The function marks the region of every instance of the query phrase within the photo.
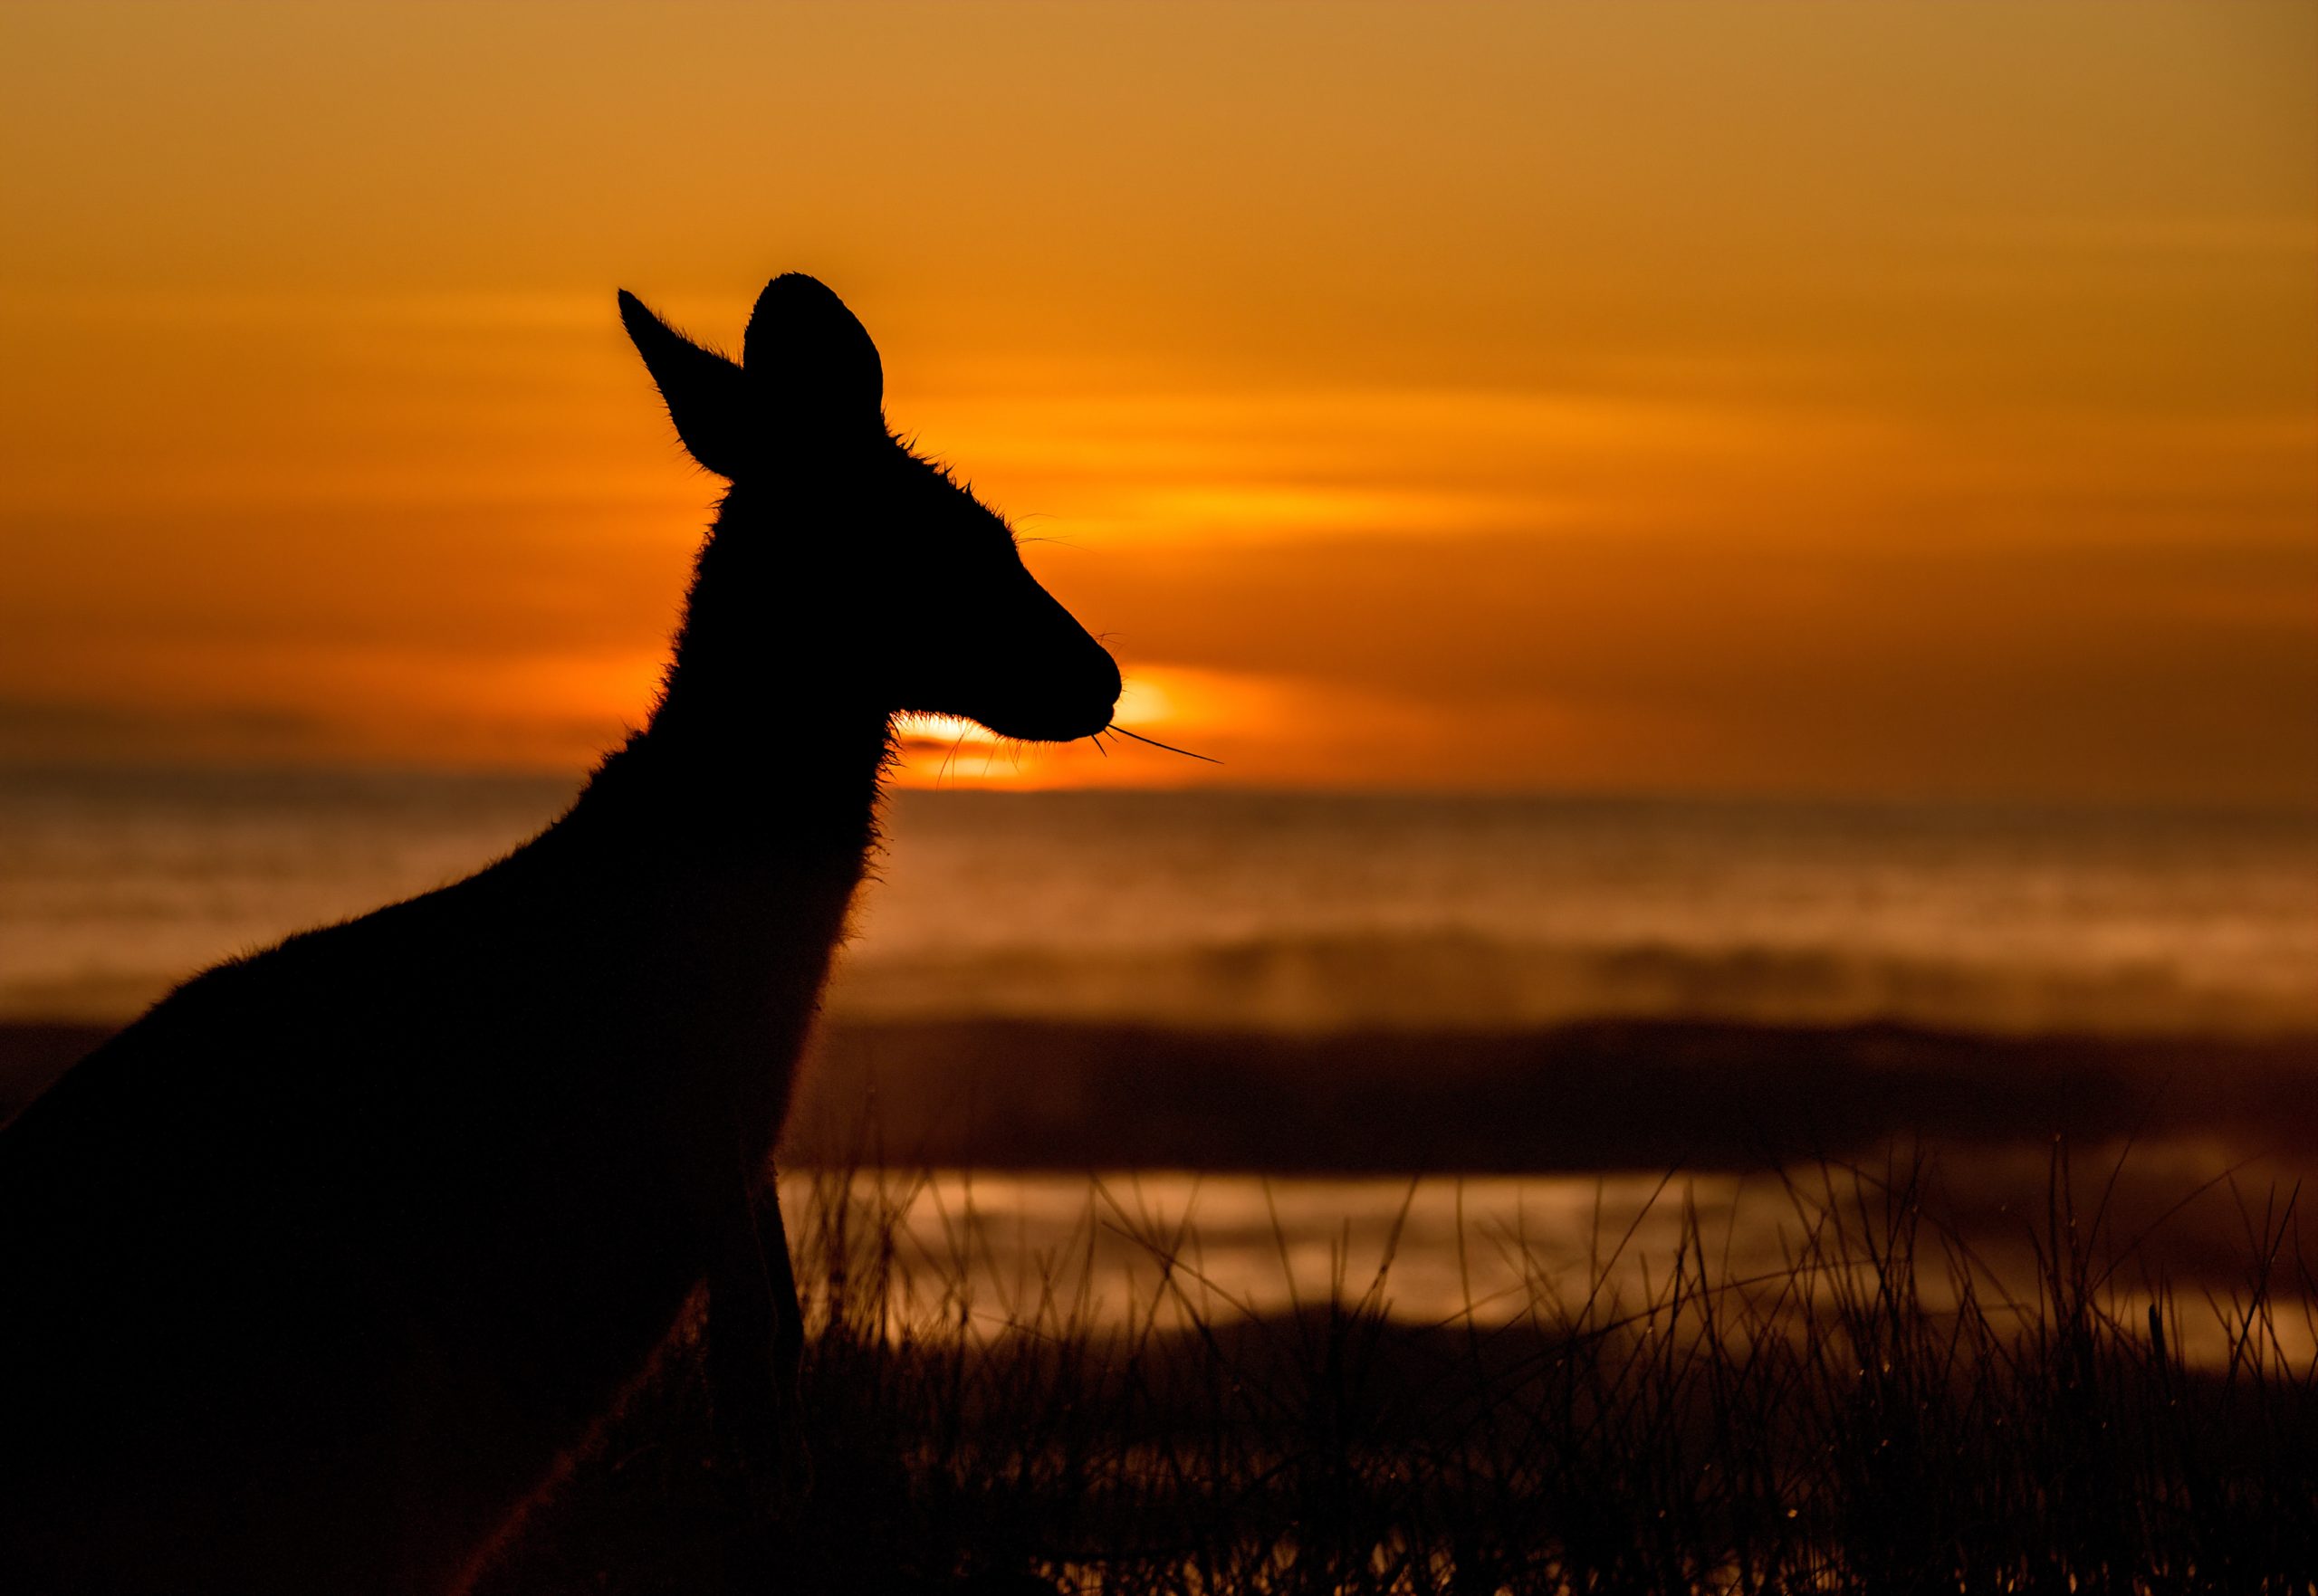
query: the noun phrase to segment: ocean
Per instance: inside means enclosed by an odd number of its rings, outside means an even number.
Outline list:
[[[1879,1020],[1967,1034],[2265,1037],[2318,1030],[2318,816],[1562,798],[903,790],[889,801],[889,842],[858,909],[829,999],[832,1017],[863,1020],[1048,1020],[1307,1035],[1356,1031],[1502,1031],[1614,1018],[1823,1027]],[[0,1018],[120,1023],[208,962],[468,874],[553,819],[576,790],[574,780],[410,774],[0,772]]]
[[[1136,1225],[1202,1237],[1202,1282],[1256,1312],[1279,1312],[1395,1257],[1395,1311],[1432,1320],[1557,1279],[1577,1297],[1602,1289],[1605,1238],[1627,1290],[1646,1294],[1659,1253],[1702,1226],[1729,1269],[1774,1272],[1797,1236],[1795,1171],[1875,1189],[1918,1179],[2001,1277],[2035,1277],[2020,1220],[2047,1201],[2058,1159],[2143,1265],[2225,1295],[2245,1255],[2246,1215],[2318,1164],[2318,816],[1644,799],[901,790],[838,970],[782,1154],[797,1205],[879,1204],[932,1258],[972,1228],[972,1268],[986,1305],[1038,1286],[1063,1256],[1098,1276],[1089,1300],[1131,1303],[1149,1275]],[[574,781],[413,773],[49,772],[0,775],[0,1115],[100,1036],[212,960],[466,874],[555,818]],[[900,1193],[832,1198],[826,1172],[865,1161],[926,1172]]]

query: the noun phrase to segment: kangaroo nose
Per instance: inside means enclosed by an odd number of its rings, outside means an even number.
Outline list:
[[[1064,689],[1050,700],[1050,728],[1044,735],[1054,741],[1068,741],[1093,735],[1110,727],[1123,686],[1119,671],[1108,653],[1088,639],[1092,656]]]
[[[1088,643],[1092,655],[1084,681],[1086,730],[1078,735],[1091,735],[1106,729],[1111,724],[1123,687],[1123,681],[1116,662],[1106,650],[1089,637]]]

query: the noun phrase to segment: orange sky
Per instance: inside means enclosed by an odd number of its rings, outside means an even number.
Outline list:
[[[2318,802],[2318,12],[2307,6],[858,7],[110,7],[0,12],[0,760],[339,760],[578,768],[643,712],[713,483],[689,471],[616,323],[612,290],[630,286],[697,333],[729,340],[770,272],[818,272],[861,312],[886,353],[889,416],[1019,521],[1039,575],[1117,648],[1132,682],[1126,722],[1228,761],[959,749],[946,779]]]

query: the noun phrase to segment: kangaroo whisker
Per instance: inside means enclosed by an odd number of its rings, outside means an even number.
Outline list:
[[[1205,762],[1221,765],[1224,762],[1219,759],[1174,747],[1114,723],[1108,730],[1116,734],[1130,738],[1164,750]]]

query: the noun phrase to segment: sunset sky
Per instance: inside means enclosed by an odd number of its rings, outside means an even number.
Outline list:
[[[2318,804],[2318,9],[2304,5],[358,7],[67,5],[0,12],[0,762],[340,763],[579,769],[644,714],[714,483],[684,460],[614,312],[626,286],[703,338],[735,344],[753,294],[778,270],[813,271],[848,298],[884,350],[889,418],[1018,522],[1034,571],[1117,651],[1131,683],[1124,722],[1224,760],[967,747],[914,758],[909,779],[1021,785],[1129,783]]]

